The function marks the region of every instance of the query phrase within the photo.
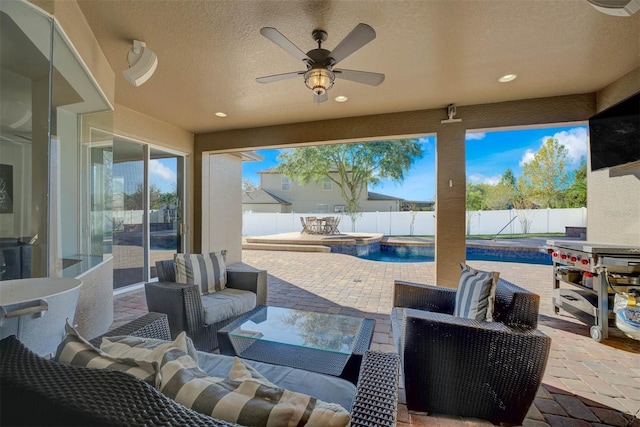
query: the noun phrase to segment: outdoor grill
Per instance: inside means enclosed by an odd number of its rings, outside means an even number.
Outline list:
[[[553,263],[553,303],[556,314],[561,309],[568,312],[587,325],[591,325],[590,332],[592,338],[598,342],[608,337],[608,329],[610,320],[613,325],[614,315],[610,307],[613,307],[613,297],[616,291],[626,291],[632,287],[640,288],[640,247],[581,241],[569,241],[547,240],[544,249],[551,255]]]

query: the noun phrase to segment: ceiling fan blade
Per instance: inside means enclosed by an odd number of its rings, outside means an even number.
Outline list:
[[[360,23],[342,40],[330,54],[330,57],[334,59],[334,65],[341,61],[371,41],[376,38],[376,33],[372,27],[364,23]]]
[[[369,72],[352,70],[344,69],[334,69],[333,71],[337,79],[338,78],[349,80],[355,82],[369,85],[376,86],[382,83],[385,78],[384,74]]]
[[[307,71],[296,71],[298,72],[293,72],[274,75],[267,76],[256,78],[256,81],[260,83],[269,83],[277,81],[296,77],[299,75],[303,75]]]
[[[276,29],[272,27],[265,27],[260,30],[260,32],[263,36],[267,38],[298,59],[306,62],[313,63],[314,61],[310,58],[301,50],[281,33]]]
[[[315,95],[314,93],[314,102],[316,103],[320,103],[324,102],[328,100],[328,95],[326,91],[324,94],[320,95]]]

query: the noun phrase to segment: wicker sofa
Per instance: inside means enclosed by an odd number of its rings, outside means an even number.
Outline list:
[[[395,343],[401,357],[408,409],[486,419],[494,423],[521,425],[541,383],[550,350],[551,339],[537,329],[539,296],[500,278],[497,283],[493,322],[481,321],[453,316],[457,290],[395,280],[392,326]]]
[[[174,426],[226,426],[235,425],[199,413],[178,404],[144,382],[126,373],[61,364],[41,357],[30,351],[13,336],[0,340],[0,388],[2,395],[0,402],[0,425],[110,425],[149,426],[153,425]],[[394,426],[396,419],[399,359],[397,355],[377,352],[367,352],[364,357],[357,387],[340,378],[328,377],[323,380],[325,384],[337,383],[356,388],[351,411],[352,426]],[[150,313],[142,318],[109,332],[105,336],[130,335],[151,338],[168,339],[170,335],[166,314]],[[325,376],[280,366],[271,365],[271,370],[282,372],[290,369],[293,374],[301,374],[310,380],[306,387],[315,387],[313,383]],[[199,364],[210,365],[212,360],[230,358],[226,356],[198,352]],[[25,403],[37,405],[37,410],[25,410]],[[96,345],[102,338],[98,337],[91,342]],[[256,364],[262,369],[268,364]]]
[[[158,282],[150,282],[145,284],[145,293],[149,312],[165,313],[168,317],[172,340],[181,332],[185,331],[193,341],[197,349],[209,352],[218,348],[217,331],[258,305],[265,305],[267,300],[267,274],[265,270],[260,270],[244,264],[240,263],[227,266],[227,290],[205,296],[209,300],[204,303],[198,286],[176,283],[175,264],[173,260],[156,262],[156,267]],[[255,301],[250,305],[230,310],[232,314],[214,322],[208,323],[206,317],[206,310],[217,310],[222,307],[217,302],[210,299],[220,299],[222,305],[234,304],[241,292],[253,293]],[[208,307],[207,302],[215,304]]]

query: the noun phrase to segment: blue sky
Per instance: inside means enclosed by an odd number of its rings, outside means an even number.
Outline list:
[[[160,159],[153,159],[149,161],[149,179],[151,184],[155,184],[160,189],[162,193],[167,193],[175,191],[177,187],[177,160],[174,156],[170,158]]]
[[[511,168],[516,178],[522,174],[523,164],[531,160],[547,138],[554,137],[567,148],[572,163],[568,165],[570,170],[574,169],[578,166],[581,156],[586,156],[587,144],[587,125],[577,126],[544,128],[468,134],[466,147],[467,181],[474,183],[497,183],[506,168]],[[424,153],[423,158],[417,161],[408,172],[403,183],[384,182],[380,185],[368,189],[372,191],[413,201],[435,200],[435,137],[425,137],[420,140]],[[243,162],[243,178],[259,184],[258,172],[278,165],[276,158],[281,150],[255,150],[265,158],[260,162]]]

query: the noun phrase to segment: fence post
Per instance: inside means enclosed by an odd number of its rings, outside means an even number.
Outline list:
[[[550,207],[547,207],[547,222],[546,233],[549,233],[550,225]]]

